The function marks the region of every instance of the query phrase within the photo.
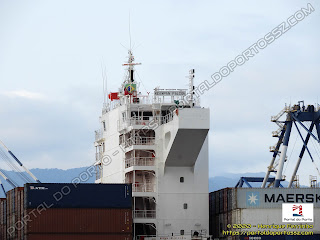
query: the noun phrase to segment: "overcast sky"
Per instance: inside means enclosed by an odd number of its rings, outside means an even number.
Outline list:
[[[102,91],[101,62],[106,65],[109,91],[116,91],[122,81],[124,72],[121,65],[126,59],[127,51],[122,45],[129,46],[128,25],[130,11],[132,40],[135,45],[134,54],[137,62],[143,62],[137,69],[143,84],[142,91],[151,91],[157,86],[164,88],[186,88],[188,82],[185,77],[191,67],[196,69],[195,84],[209,80],[210,76],[300,9],[306,8],[308,2],[300,1],[138,1],[72,0],[66,1],[55,0],[11,1],[0,0],[0,101],[0,138],[30,168],[69,168],[91,165],[94,161],[94,130],[98,128],[103,96]],[[278,129],[270,120],[271,115],[276,115],[287,104],[305,100],[307,104],[315,104],[319,96],[320,30],[320,4],[315,1],[309,1],[316,10],[269,45],[202,96],[201,100],[203,107],[210,107],[211,113],[210,148],[210,176],[222,175],[227,172],[265,172],[271,158],[269,147],[277,142],[271,135],[271,131]],[[299,173],[308,182],[309,174],[318,175],[307,156]],[[295,164],[302,141],[298,139],[295,150],[288,149],[288,155],[293,154],[288,163]],[[315,151],[315,162],[320,166],[320,160]],[[291,146],[297,140],[293,132]],[[286,170],[289,176],[291,168],[289,164]]]

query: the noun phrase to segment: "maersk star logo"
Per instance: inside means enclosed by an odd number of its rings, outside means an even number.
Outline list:
[[[250,201],[250,204],[256,204],[256,203],[258,199],[257,200],[257,195],[255,195],[252,193],[249,197],[248,201]]]
[[[258,192],[247,192],[246,194],[246,198],[247,202],[246,200],[248,206],[259,206],[260,204],[260,193]]]

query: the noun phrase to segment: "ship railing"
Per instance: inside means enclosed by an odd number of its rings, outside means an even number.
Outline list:
[[[177,114],[177,110],[174,110],[174,112],[171,112],[164,116],[153,116],[135,117],[129,118],[123,121],[124,120],[118,120],[118,131],[120,131],[128,127],[133,125],[137,125],[150,126],[148,129],[152,128],[151,125],[154,127],[157,123],[158,124],[160,125],[165,124],[173,120],[175,114],[176,116]]]
[[[127,168],[134,166],[154,166],[155,164],[154,158],[152,157],[136,157],[134,158],[126,159],[125,162],[126,169]]]
[[[161,122],[159,123],[164,124],[165,124],[173,120],[174,114],[175,113],[171,112],[170,113],[166,115],[161,117]]]
[[[125,96],[127,97],[120,97],[120,99],[119,100],[115,100],[104,104],[102,111],[102,115],[114,109],[127,104],[176,104],[176,100],[180,102],[180,106],[183,106],[190,105],[189,101],[186,101],[183,96],[173,96],[175,97],[170,96],[164,97],[155,96],[152,94],[148,95],[138,95],[137,97],[133,97],[130,95]],[[192,101],[194,102],[195,106],[200,106],[200,98],[196,98]]]
[[[137,235],[134,240],[147,240],[145,239],[150,240],[157,240],[157,239],[156,235]],[[165,237],[164,239],[166,239]],[[168,237],[167,239],[169,239]]]
[[[96,130],[95,133],[95,141],[99,141],[99,140],[103,139],[103,133],[102,129],[98,129],[100,130]]]
[[[124,120],[118,120],[118,131],[120,131],[130,126],[135,125],[139,125],[148,126],[150,123],[155,121],[156,120],[152,117],[131,117],[133,118],[129,118],[123,121]]]
[[[155,192],[155,184],[151,183],[134,183],[132,186],[132,191],[135,192]]]
[[[97,152],[95,155],[96,162],[100,162],[100,164],[103,156],[103,153],[101,152]]]
[[[152,98],[148,95],[138,95],[140,96],[130,98],[131,103],[134,104],[152,104]]]
[[[96,180],[98,180],[102,178],[103,174],[103,170],[101,165],[99,164],[98,163],[95,167],[96,171]]]
[[[137,137],[132,137],[127,140],[125,144],[125,147],[129,147],[133,145],[154,145],[155,143],[155,137],[141,137],[135,136]]]
[[[127,121],[123,121],[122,119],[120,120],[118,120],[118,125],[117,123],[118,127],[118,131],[120,131],[126,128],[127,126]]]
[[[153,120],[153,117],[133,117],[129,119],[128,118],[128,123],[131,125],[148,125],[150,122],[151,121]]]
[[[126,123],[128,125],[145,125],[147,126],[151,124],[151,122],[153,126],[155,122],[161,125],[169,122],[173,120],[175,113],[176,115],[176,109],[174,112],[170,112],[170,113],[164,116],[142,117],[135,117],[128,119],[125,123],[122,123],[123,125]]]
[[[130,100],[127,101],[131,103],[132,104],[143,104],[164,103],[170,103],[174,104],[175,102],[175,100],[182,101],[183,101],[183,97],[179,96],[171,97],[173,96],[169,96],[163,97],[165,96],[159,97],[155,96],[152,94],[150,95],[139,95],[136,97],[132,97],[126,98]],[[173,88],[172,90],[174,90]]]
[[[151,218],[156,218],[156,210],[134,210],[134,218],[146,218],[150,219]]]

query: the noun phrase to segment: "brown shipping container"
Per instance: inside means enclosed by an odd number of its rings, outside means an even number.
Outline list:
[[[132,238],[131,234],[30,234],[25,237],[26,240],[132,240]]]
[[[132,209],[103,209],[89,208],[91,209],[81,208],[77,209],[73,208],[66,208],[64,209],[48,209],[44,210],[39,214],[36,209],[27,209],[26,214],[30,216],[30,221],[28,222],[26,230],[27,234],[32,233],[116,233],[132,233]]]
[[[46,208],[46,205],[41,206],[37,209],[25,209],[25,192],[23,187],[8,191],[6,200],[0,200],[0,240],[18,240],[39,239],[43,240],[50,239],[66,239],[70,240],[75,239],[93,239],[97,240],[104,239],[116,239],[127,240],[131,239],[132,229],[132,208]],[[9,228],[10,234],[7,232]]]
[[[22,215],[21,203],[23,203],[23,198],[24,188],[22,187],[18,187],[7,192],[6,209],[5,217],[6,221],[6,227],[4,231],[2,231],[5,236],[4,239],[12,240],[16,240],[17,239],[21,240],[23,239],[23,235],[18,227],[17,222],[18,224],[21,220]],[[9,235],[8,233],[7,233],[7,229],[12,229],[12,230]]]
[[[6,200],[5,198],[1,198],[0,201],[0,219],[1,217],[0,222],[0,238],[1,240],[5,240],[6,238]]]

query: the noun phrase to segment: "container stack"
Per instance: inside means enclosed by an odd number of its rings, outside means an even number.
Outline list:
[[[216,239],[230,239],[234,240],[253,239],[267,240],[272,239],[285,240],[287,239],[298,240],[302,239],[307,240],[320,240],[320,188],[226,188],[209,193],[209,233]],[[296,205],[303,204],[313,204],[313,217],[312,221],[283,222],[283,203]],[[274,228],[264,228],[263,225],[269,226],[278,225],[283,225],[288,226],[286,224],[297,225],[297,227],[289,228],[285,227],[280,229]],[[268,232],[284,232],[282,231],[293,232],[274,236]],[[247,236],[245,233],[249,231],[255,233],[259,231],[264,233],[260,234]],[[239,233],[239,235],[228,236],[226,231],[233,231],[235,234]],[[294,232],[304,232],[308,232],[303,236],[294,234]],[[292,208],[288,213],[293,216]],[[313,233],[307,236],[311,232]]]
[[[214,235],[214,233],[218,233],[222,231],[227,224],[232,224],[232,211],[234,207],[235,202],[233,200],[233,194],[234,192],[232,188],[227,188],[220,190],[209,194],[209,231],[210,235]]]
[[[24,203],[23,199],[24,195],[24,189],[23,187],[19,187],[9,191],[7,194],[7,200],[3,202],[5,206],[6,211],[0,214],[5,216],[4,217],[6,223],[5,227],[7,228],[10,226],[15,226],[15,231],[11,234],[3,237],[5,238],[2,238],[8,240],[23,239],[24,233],[24,231],[22,221],[21,222],[24,212]],[[4,236],[5,234],[6,230],[3,234]]]
[[[131,185],[127,184],[42,184],[27,184],[22,188],[17,188],[12,190],[7,193],[7,199],[0,200],[1,222],[1,239],[8,240],[71,240],[75,239],[80,240],[88,240],[92,239],[97,240],[104,239],[127,240],[132,239],[132,200]]]
[[[6,232],[6,198],[0,198],[0,239],[4,240],[5,238],[6,240],[6,237],[4,233]]]

